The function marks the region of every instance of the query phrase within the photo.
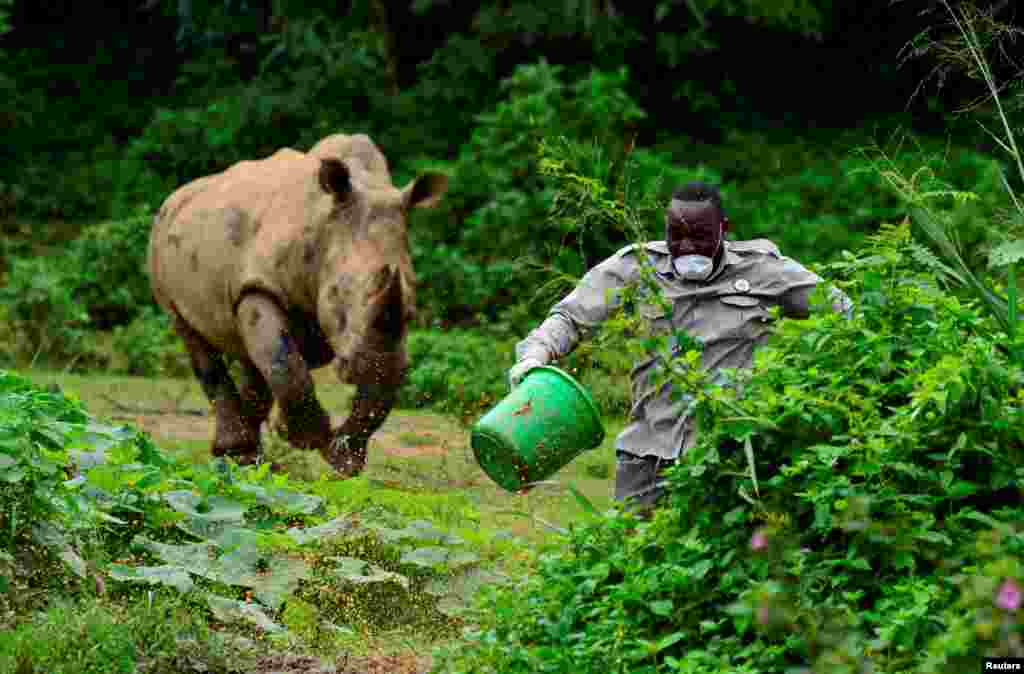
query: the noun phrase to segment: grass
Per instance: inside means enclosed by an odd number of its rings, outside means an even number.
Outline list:
[[[469,444],[469,429],[452,417],[418,410],[395,409],[371,441],[367,470],[358,479],[331,480],[332,471],[317,453],[294,450],[268,429],[264,436],[267,455],[283,465],[291,477],[308,480],[308,489],[342,512],[363,512],[377,505],[398,514],[400,520],[425,519],[463,539],[481,560],[481,566],[516,576],[530,571],[534,552],[561,542],[556,532],[590,516],[567,487],[571,485],[602,510],[610,506],[614,468],[614,438],[623,426],[620,420],[606,420],[606,441],[597,449],[580,456],[545,483],[525,494],[512,494],[498,487],[478,467]],[[159,671],[185,671],[175,641],[167,634],[186,634],[195,651],[195,659],[225,673],[233,660],[231,636],[248,634],[210,620],[206,609],[164,589],[158,592],[159,608],[155,613],[144,590],[132,596],[108,598],[87,593],[74,599],[58,594],[47,598],[47,609],[13,618],[18,629],[0,637],[0,672],[80,671],[125,672],[140,658],[161,664]],[[171,455],[200,465],[208,461],[214,421],[196,380],[69,373],[35,369],[18,373],[43,389],[56,385],[68,396],[78,399],[97,420],[131,424],[149,433],[155,444]],[[401,625],[377,630],[308,635],[297,629],[281,643],[270,636],[268,643],[277,654],[311,653],[328,661],[355,657],[343,672],[421,672],[432,648],[451,637],[443,628],[436,635],[420,626]],[[348,412],[352,389],[336,381],[329,369],[314,373],[319,399],[338,421]],[[301,671],[277,666],[268,661],[267,669],[260,667],[246,671]]]
[[[619,419],[605,419],[606,439],[599,448],[581,455],[542,485],[525,494],[512,494],[495,485],[477,465],[469,444],[469,431],[452,418],[424,411],[396,409],[371,441],[367,468],[360,480],[364,479],[382,501],[400,501],[415,493],[418,505],[429,504],[440,524],[457,529],[481,529],[521,539],[526,546],[552,542],[553,527],[565,528],[589,515],[567,487],[572,484],[601,511],[610,507],[614,469],[614,439],[625,423]],[[208,411],[208,404],[195,379],[166,379],[32,370],[20,372],[35,384],[45,387],[56,384],[67,394],[77,397],[97,417],[135,425],[149,432],[156,444],[168,452],[198,463],[208,461],[213,418],[191,413]],[[264,435],[267,453],[293,476],[313,480],[331,471],[318,454],[291,449],[271,432]],[[338,383],[328,368],[313,373],[319,399],[336,418],[347,413],[352,387]],[[468,518],[473,510],[479,521]]]

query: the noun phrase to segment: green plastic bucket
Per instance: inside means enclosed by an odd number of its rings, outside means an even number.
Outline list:
[[[491,479],[506,490],[513,492],[528,490],[531,484],[545,479],[559,470],[583,452],[599,447],[604,438],[605,432],[600,420],[597,408],[588,392],[568,374],[555,367],[541,366],[529,371],[519,385],[475,424],[471,432],[471,443],[477,462]]]

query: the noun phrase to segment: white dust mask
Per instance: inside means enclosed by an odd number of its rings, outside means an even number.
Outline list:
[[[709,278],[713,270],[713,260],[709,257],[698,255],[684,255],[673,259],[673,266],[677,275],[684,280],[695,281],[704,281]]]

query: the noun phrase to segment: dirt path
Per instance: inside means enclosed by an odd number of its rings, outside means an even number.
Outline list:
[[[393,412],[370,441],[369,448],[371,455],[379,453],[397,457],[442,456],[454,445],[463,445],[468,442],[466,433],[453,422],[445,422],[438,417],[431,417]],[[115,414],[112,418],[131,422],[156,438],[170,438],[193,441],[210,441],[213,431],[213,421],[210,417],[184,414],[163,413],[159,414]],[[336,427],[344,421],[344,416],[333,416],[332,425]]]

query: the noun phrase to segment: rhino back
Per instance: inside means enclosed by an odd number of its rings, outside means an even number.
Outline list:
[[[176,311],[216,347],[233,352],[241,348],[234,321],[234,309],[242,289],[258,287],[275,295],[286,305],[303,304],[304,287],[309,279],[294,279],[292,260],[296,257],[295,245],[316,216],[315,211],[322,200],[316,181],[316,159],[286,148],[263,160],[239,162],[221,173],[194,181],[173,192],[161,209],[151,237],[150,268],[155,296],[173,304]]]

